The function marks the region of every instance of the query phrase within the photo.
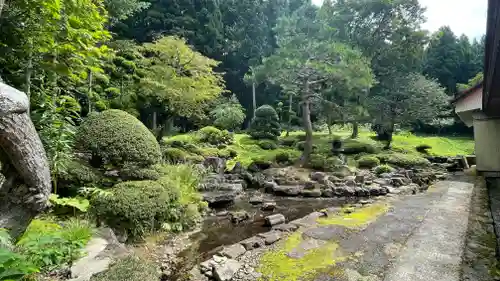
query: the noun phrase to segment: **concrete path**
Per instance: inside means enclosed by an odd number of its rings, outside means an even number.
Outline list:
[[[474,186],[468,178],[456,176],[450,180],[437,183],[428,192],[394,199],[391,203],[391,209],[374,221],[360,229],[350,229],[344,226],[336,225],[311,225],[301,228],[302,238],[308,240],[334,241],[339,244],[334,255],[342,258],[328,269],[319,270],[312,279],[308,277],[302,280],[328,281],[460,281],[461,267],[466,238],[471,198]],[[263,279],[275,281],[282,279],[276,278]],[[308,246],[315,243],[308,242]],[[272,264],[270,270],[274,270]]]

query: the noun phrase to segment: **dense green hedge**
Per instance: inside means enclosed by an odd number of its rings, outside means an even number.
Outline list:
[[[264,105],[256,109],[255,116],[252,121],[250,127],[249,133],[252,138],[257,139],[266,139],[277,140],[278,136],[280,136],[281,132],[278,115],[276,111],[272,106],[268,105]]]
[[[373,168],[379,165],[380,165],[380,160],[374,156],[364,155],[366,156],[363,156],[359,159],[357,161],[358,167],[363,168]]]
[[[115,165],[120,166],[127,162],[136,164],[140,166],[146,166],[158,163],[161,159],[161,154],[160,147],[152,133],[137,119],[124,111],[112,109],[99,113],[91,114],[80,126],[76,136],[76,141],[79,148],[92,153],[94,165],[99,164],[111,163]]]

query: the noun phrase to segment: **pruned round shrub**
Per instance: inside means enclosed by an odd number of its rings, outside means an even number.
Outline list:
[[[249,132],[250,136],[254,139],[266,139],[277,140],[278,136],[281,134],[281,130],[279,122],[279,118],[277,112],[272,106],[268,105],[264,105],[256,109],[255,116],[252,121],[250,127]]]
[[[201,142],[203,142],[208,143],[213,145],[230,144],[233,142],[233,138],[230,133],[226,130],[220,130],[212,126],[206,126],[208,127],[201,128],[198,132],[199,137]]]
[[[279,140],[279,143],[284,146],[290,147],[294,147],[296,145],[297,141],[297,139],[292,137],[284,137]]]
[[[374,174],[380,175],[385,173],[389,173],[395,170],[390,166],[385,164],[384,165],[380,165],[376,167],[374,171],[376,173]]]
[[[163,154],[164,160],[170,163],[180,163],[185,162],[187,157],[188,157],[188,153],[180,148],[169,147],[164,149],[163,150]]]
[[[311,154],[310,157],[309,163],[309,167],[316,170],[328,171],[332,170],[335,166],[342,165],[342,161],[336,157],[327,157],[323,155],[317,154]]]
[[[277,144],[274,141],[270,140],[260,140],[258,144],[260,148],[264,149],[265,150],[274,150],[278,148]]]
[[[357,160],[358,167],[363,168],[373,168],[379,165],[380,165],[380,160],[376,157],[366,155],[368,156],[364,156]]]
[[[82,161],[78,160],[72,160],[67,163],[65,169],[58,174],[58,178],[71,184],[75,184],[84,185],[88,184],[97,183],[101,181],[102,175],[88,164]]]
[[[432,148],[432,146],[426,144],[423,144],[416,146],[416,151],[417,151],[421,153],[428,154],[428,150]]]
[[[390,164],[397,167],[408,168],[430,166],[430,161],[420,156],[416,155],[397,153],[389,153],[385,154],[379,154],[375,156],[383,163]]]
[[[96,196],[92,198],[91,205],[91,212],[94,216],[114,229],[127,233],[129,237],[133,238],[141,236],[145,233],[160,229],[166,223],[171,224],[170,230],[179,231],[193,224],[192,218],[188,218],[185,209],[188,206],[183,206],[180,202],[182,188],[175,186],[179,182],[162,179],[158,181],[134,181],[124,182],[116,185],[113,189],[112,195],[106,196]]]
[[[161,152],[160,147],[153,134],[137,119],[131,115],[121,110],[112,109],[99,113],[91,114],[80,126],[76,136],[76,142],[79,148],[92,153],[93,163],[95,165],[110,163],[120,166],[127,162],[136,164],[140,166],[146,166],[158,163],[161,158]]]
[[[291,154],[285,151],[281,152],[280,152],[275,155],[275,162],[281,164],[286,164],[290,162],[292,157]]]
[[[348,140],[350,141],[345,141],[343,144],[343,153],[347,155],[352,155],[361,153],[365,153],[372,154],[377,152],[377,148],[373,145],[368,143],[361,142],[354,140]]]
[[[120,177],[124,180],[156,180],[160,178],[161,176],[159,172],[154,169],[150,168],[144,168],[133,166],[127,166],[122,169],[121,169],[119,173]]]

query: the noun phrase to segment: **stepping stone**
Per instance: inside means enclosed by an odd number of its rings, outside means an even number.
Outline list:
[[[327,241],[331,240],[335,238],[340,238],[345,232],[344,228],[336,226],[322,226],[320,227],[312,228],[307,230],[303,233],[303,237],[308,238],[306,237],[311,238],[319,240]]]
[[[294,224],[282,224],[275,226],[271,229],[283,232],[292,232],[298,229],[298,226]]]
[[[298,245],[298,246],[289,252],[287,254],[288,257],[296,259],[299,259],[303,257],[311,250],[319,248],[323,246],[328,242],[325,241],[312,239],[308,239],[303,241]]]
[[[225,261],[222,265],[218,266],[213,269],[213,273],[215,280],[220,281],[230,281],[236,273],[242,266],[242,264],[237,261],[232,259],[227,259],[229,260]]]
[[[240,242],[240,243],[247,251],[262,247],[266,244],[265,243],[263,239],[259,237],[254,236],[254,237],[249,238]]]
[[[275,214],[273,215],[272,215],[265,217],[266,224],[269,226],[274,226],[280,224],[282,224],[286,222],[284,215],[280,214]]]
[[[281,233],[277,231],[271,231],[269,232],[258,234],[259,237],[263,238],[266,245],[270,245],[275,243],[276,242],[281,239]]]
[[[233,259],[235,259],[243,255],[246,251],[245,247],[243,245],[239,244],[235,244],[224,248],[223,250],[219,252],[220,255]]]

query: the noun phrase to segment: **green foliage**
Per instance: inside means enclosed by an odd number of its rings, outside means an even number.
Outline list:
[[[196,211],[201,204],[201,199],[196,190],[200,177],[192,167],[184,165],[159,165],[154,167],[162,176],[158,181],[131,181],[118,184],[113,188],[112,196],[96,197],[92,199],[91,209],[94,216],[115,229],[128,232],[130,238],[137,238],[149,232],[164,228],[167,223],[172,231],[180,231],[192,227],[199,218],[199,212],[193,212],[191,205],[196,206]],[[190,208],[190,212],[186,211]]]
[[[311,154],[309,162],[309,167],[313,168],[312,169],[324,171],[328,171],[332,170],[335,166],[342,165],[342,161],[339,159],[335,157],[330,157],[318,154]]]
[[[347,140],[349,141],[345,141],[343,145],[344,151],[343,153],[349,155],[357,154],[362,153],[367,153],[371,154],[377,152],[377,148],[372,144],[366,142],[355,140]]]
[[[180,148],[176,148],[172,147],[173,148],[167,148],[163,149],[163,156],[165,160],[166,161],[173,164],[185,162],[188,157],[188,153]]]
[[[255,117],[252,121],[249,131],[250,136],[255,139],[266,139],[277,140],[277,138],[281,133],[278,115],[276,111],[272,106],[268,105],[263,105],[255,110]]]
[[[112,264],[108,270],[104,272],[98,274],[94,276],[89,280],[94,281],[125,281],[123,280],[132,281],[149,281],[158,280],[160,277],[157,266],[153,263],[148,261],[132,255],[119,260]]]
[[[278,148],[278,147],[275,141],[271,140],[262,140],[258,142],[259,147],[260,147],[265,150],[273,150]]]
[[[152,168],[147,168],[137,167],[132,165],[128,165],[126,166],[120,170],[120,178],[124,179],[125,180],[158,180],[161,176],[159,172]]]
[[[200,141],[206,143],[214,145],[229,144],[233,142],[233,138],[231,134],[226,130],[220,130],[214,127],[210,126],[202,128],[198,131],[198,133]]]
[[[383,154],[379,154],[375,156],[383,163],[390,164],[399,167],[408,168],[421,167],[430,166],[430,161],[420,156],[410,154],[394,153],[385,153]]]
[[[297,139],[294,137],[283,137],[279,139],[279,143],[284,146],[291,147],[295,147],[296,143],[297,143]]]
[[[29,262],[25,260],[27,258],[6,248],[0,247],[0,281],[13,281],[22,280],[31,274],[39,272],[39,269]]]
[[[383,164],[385,165],[380,165],[375,168],[375,174],[380,175],[384,173],[389,173],[393,171],[394,170],[391,166],[387,165]]]
[[[373,168],[380,165],[380,161],[377,157],[373,156],[370,156],[366,155],[368,156],[363,156],[357,160],[358,167],[363,168]]]
[[[124,111],[118,110],[108,110],[101,113],[91,115],[85,120],[79,128],[77,136],[77,142],[80,148],[92,153],[94,157],[107,163],[111,163],[120,166],[127,162],[136,164],[140,166],[146,166],[160,162],[161,156],[160,147],[153,135],[149,131],[139,120]]]
[[[304,141],[300,141],[296,143],[296,149],[300,151],[304,151],[305,145],[306,142]],[[318,148],[316,144],[315,146],[314,143],[312,147],[312,148],[314,152]]]
[[[234,94],[230,99],[225,102],[218,103],[215,108],[215,109],[210,112],[215,125],[216,126],[222,129],[233,130],[238,129],[243,123],[246,117],[244,109],[239,102]]]
[[[62,174],[58,175],[60,179],[69,183],[78,185],[78,187],[88,184],[93,184],[101,182],[102,175],[97,171],[89,165],[81,160],[74,159],[70,161],[66,164],[65,171],[62,171]]]
[[[67,265],[81,256],[83,247],[88,243],[92,235],[92,229],[89,224],[76,220],[70,221],[62,226],[58,224],[48,221],[34,220],[23,235],[16,244],[17,250],[30,262],[44,271],[50,271],[64,265]]]
[[[51,204],[53,204],[54,208],[59,208],[70,207],[81,212],[87,212],[87,211],[89,207],[89,202],[87,199],[83,198],[74,197],[68,198],[59,198],[59,196],[55,194],[51,194],[49,198]]]
[[[279,164],[287,164],[291,162],[292,160],[292,155],[288,152],[284,151],[275,155],[275,159],[274,161]]]

